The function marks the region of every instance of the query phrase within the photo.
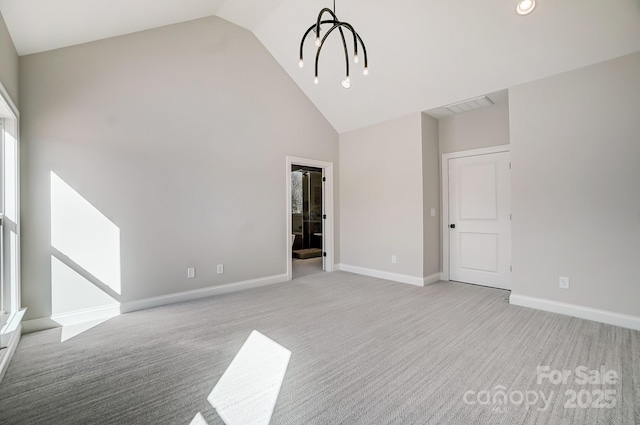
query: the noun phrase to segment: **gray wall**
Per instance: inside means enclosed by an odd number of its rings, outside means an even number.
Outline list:
[[[440,154],[469,150],[501,145],[509,144],[509,111],[508,102],[495,105],[439,119],[439,134]]]
[[[626,314],[640,316],[640,169],[640,53],[631,55],[515,87],[509,91],[511,125],[513,228],[513,293]],[[572,282],[569,290],[558,289],[558,276],[568,276]]]
[[[18,56],[2,15],[0,13],[0,81],[13,102],[17,107],[19,102],[18,95]]]
[[[333,162],[338,169],[338,134],[266,50],[252,33],[221,19],[212,17],[20,58],[20,89],[22,113],[23,304],[28,307],[28,319],[51,315],[51,256],[102,289],[106,289],[96,276],[51,246],[51,208],[50,175],[52,171],[119,229],[122,291],[117,301],[128,301],[286,273],[285,250],[286,221],[285,194],[285,155],[291,155]],[[82,242],[92,249],[101,244],[89,231]],[[196,279],[186,280],[186,268],[196,266]],[[215,264],[225,264],[225,273],[217,276]],[[337,194],[338,181],[333,182]]]
[[[340,166],[341,234],[341,263],[348,265],[419,278],[423,278],[423,218],[421,113],[416,113],[408,116],[340,134]],[[397,255],[397,264],[391,264],[391,255]]]
[[[420,115],[422,120],[422,166],[423,188],[423,224],[424,238],[423,242],[424,276],[428,277],[441,271],[441,234],[440,218],[441,214],[440,193],[440,168],[439,145],[439,124],[437,120],[424,113]],[[436,216],[431,217],[431,208],[435,209]]]

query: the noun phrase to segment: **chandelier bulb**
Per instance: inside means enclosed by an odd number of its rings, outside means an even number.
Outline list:
[[[354,56],[354,63],[358,64],[359,62],[359,57],[356,53]]]
[[[343,88],[348,89],[351,87],[350,77],[348,75],[341,83]]]
[[[314,79],[314,84],[317,84],[315,85],[319,84],[319,78],[316,76]]]
[[[304,62],[301,58],[298,63],[299,68],[303,68],[304,66]]]
[[[363,72],[363,76],[364,74],[365,76],[369,74],[369,72],[368,68],[364,68]]]
[[[535,8],[536,4],[535,0],[520,0],[517,5],[516,10],[519,15],[527,15],[532,12]]]
[[[321,43],[321,41],[319,37],[316,37],[315,44],[316,47],[319,47]]]

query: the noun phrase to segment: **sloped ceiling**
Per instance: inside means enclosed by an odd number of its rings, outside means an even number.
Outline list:
[[[305,50],[306,66],[298,69],[298,51],[301,35],[314,22],[321,7],[333,7],[329,0],[89,0],[0,0],[0,8],[20,55],[27,54],[137,31],[215,14],[252,31],[337,130],[342,132],[419,111],[429,110],[446,104],[511,87],[526,82],[627,54],[640,50],[640,0],[539,0],[537,9],[525,18],[515,13],[516,0],[398,0],[394,2],[375,0],[337,0],[337,15],[341,20],[350,22],[362,36],[369,52],[369,76],[361,75],[362,65],[352,64],[352,88],[346,91],[339,83],[344,77],[344,60],[337,36],[325,47],[320,63],[320,84],[313,85],[313,39],[309,39]]]

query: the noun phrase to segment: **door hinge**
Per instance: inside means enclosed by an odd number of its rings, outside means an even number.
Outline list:
[[[326,257],[327,255],[327,253],[325,252],[323,252],[323,257]]]
[[[512,272],[512,268],[513,269],[511,265],[510,267],[510,271]]]
[[[325,219],[327,219],[327,215],[325,214],[323,214],[322,218]]]
[[[509,164],[509,167],[511,170],[512,166],[511,161]]]
[[[510,214],[510,220],[512,220],[512,214]]]
[[[326,182],[326,177],[322,177],[322,181],[325,182]]]

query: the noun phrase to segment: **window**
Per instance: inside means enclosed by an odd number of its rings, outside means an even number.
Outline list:
[[[20,258],[19,253],[20,247],[19,216],[19,149],[17,112],[0,85],[0,211],[2,218],[0,229],[0,348],[6,345],[19,324],[24,312],[20,312]]]

